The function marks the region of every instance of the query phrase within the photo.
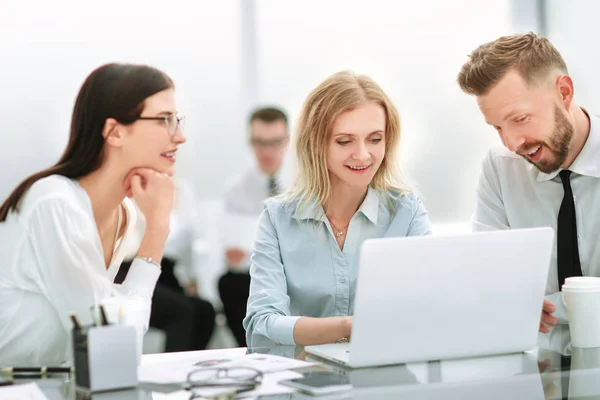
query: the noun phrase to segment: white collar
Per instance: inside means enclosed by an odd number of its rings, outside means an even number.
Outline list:
[[[380,199],[377,191],[370,186],[369,185],[366,197],[365,198],[357,211],[362,213],[366,217],[374,224],[377,224],[378,219]],[[298,206],[303,208],[297,208],[293,217],[298,220],[302,220],[311,219],[319,221],[325,221],[326,217],[322,205],[316,201],[312,201],[308,205],[304,206],[299,204]]]

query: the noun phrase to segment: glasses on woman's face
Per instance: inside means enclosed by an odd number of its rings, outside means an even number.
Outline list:
[[[185,116],[174,114],[169,114],[169,115],[157,117],[143,117],[141,116],[136,118],[136,120],[151,120],[164,121],[165,126],[169,135],[172,136],[177,132],[177,130],[183,131],[185,123]]]
[[[188,387],[191,392],[190,398],[195,398],[200,397],[207,398],[222,399],[237,398],[237,394],[256,389],[261,384],[263,376],[261,371],[248,367],[234,367],[230,368],[203,368],[195,370],[189,373],[187,379],[188,383]]]

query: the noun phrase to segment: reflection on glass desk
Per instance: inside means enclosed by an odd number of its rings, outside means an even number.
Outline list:
[[[477,399],[600,399],[600,348],[580,349],[571,347],[568,325],[555,326],[549,334],[540,334],[537,348],[529,352],[496,356],[426,362],[374,368],[350,369],[322,360],[318,360],[306,354],[301,346],[277,346],[251,349],[247,352],[271,354],[314,361],[319,364],[298,371],[307,374],[316,371],[328,370],[337,373],[347,375],[354,388],[353,392],[337,395],[313,397],[299,393],[259,397],[265,400],[318,398],[323,400],[344,399],[456,399],[464,400]],[[50,400],[142,400],[159,398],[160,394],[178,389],[172,386],[151,387],[143,384],[136,390],[103,393],[86,395],[75,390],[71,376],[34,380]]]

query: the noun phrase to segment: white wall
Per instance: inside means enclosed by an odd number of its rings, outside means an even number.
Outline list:
[[[176,82],[180,107],[188,116],[187,130],[188,142],[179,152],[178,174],[194,183],[201,199],[209,201],[220,193],[225,179],[243,168],[249,161],[246,120],[249,108],[262,103],[281,104],[294,120],[307,93],[328,75],[344,68],[371,75],[384,87],[399,108],[403,123],[403,165],[423,196],[438,231],[456,230],[457,224],[468,220],[472,211],[480,161],[489,146],[498,142],[492,130],[484,124],[473,99],[461,93],[454,79],[467,54],[478,44],[510,32],[516,8],[538,0],[430,0],[422,3],[412,0],[195,0],[101,0],[32,0],[26,1],[0,0],[0,148],[4,151],[0,171],[0,199],[4,199],[15,185],[28,174],[55,163],[67,143],[70,114],[78,89],[90,70],[112,61],[148,63],[166,71]],[[593,41],[575,51],[575,38],[585,39],[584,27],[593,27],[592,14],[582,7],[579,17],[588,21],[584,24],[565,23],[577,33],[566,33],[564,56],[584,59],[587,68],[595,63]],[[216,299],[214,281],[222,267],[220,252],[211,263],[204,293]],[[525,30],[533,11],[520,9],[517,27]],[[561,0],[552,2],[558,14],[569,11]],[[571,63],[575,76],[578,72],[576,63]],[[592,103],[591,91],[584,105]],[[600,79],[589,84],[600,85]]]
[[[384,87],[399,108],[403,123],[403,162],[407,175],[424,198],[434,223],[466,222],[472,211],[480,160],[489,146],[499,141],[479,114],[474,99],[461,93],[454,79],[466,56],[476,45],[511,31],[511,0],[431,0],[426,2],[375,0],[308,0],[298,1],[256,0],[191,1],[125,0],[88,1],[74,0],[33,0],[26,2],[0,0],[0,88],[0,147],[5,151],[0,172],[0,198],[4,198],[17,182],[30,173],[55,163],[66,143],[71,109],[79,86],[91,69],[110,61],[142,62],[162,68],[176,80],[181,108],[188,114],[187,135],[189,140],[180,153],[177,172],[194,183],[201,198],[217,197],[224,180],[246,166],[250,158],[246,144],[248,107],[265,102],[284,106],[294,120],[307,93],[329,74],[344,68],[371,75]],[[256,52],[252,48],[248,27],[256,29]],[[256,21],[240,14],[255,11]]]
[[[216,195],[221,191],[222,181],[243,166],[246,153],[245,138],[245,112],[240,101],[241,77],[239,15],[239,1],[135,0],[105,0],[101,1],[75,0],[38,0],[24,1],[0,0],[0,146],[3,150],[2,165],[0,169],[0,198],[4,199],[16,183],[32,172],[46,167],[57,161],[67,142],[70,115],[77,91],[89,72],[103,63],[116,61],[150,64],[166,71],[176,82],[180,107],[188,116],[186,133],[189,141],[179,153],[178,168],[180,175],[191,179],[203,197]]]
[[[468,221],[474,206],[474,195],[481,159],[492,144],[499,143],[494,133],[484,122],[473,99],[463,94],[456,83],[456,76],[468,53],[479,44],[512,31],[511,0],[438,0],[419,2],[408,0],[391,1],[387,0],[309,0],[299,1],[257,0],[259,95],[261,101],[282,103],[295,117],[307,93],[330,74],[342,69],[350,69],[370,75],[382,85],[400,110],[403,126],[402,154],[405,170],[422,195],[434,222]]]
[[[546,0],[545,6],[546,10],[546,35],[557,48],[565,60],[575,85],[575,95],[578,103],[594,114],[600,114],[600,76],[596,73],[600,63],[600,53],[598,49],[598,37],[600,37],[600,27],[596,18],[600,12],[600,2],[593,0],[572,0],[568,1],[552,0]]]

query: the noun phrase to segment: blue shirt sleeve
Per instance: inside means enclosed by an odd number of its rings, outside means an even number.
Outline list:
[[[431,225],[428,215],[427,211],[424,206],[420,199],[417,195],[412,194],[411,196],[414,202],[414,210],[413,217],[411,221],[408,229],[407,236],[424,236],[432,234]]]
[[[287,292],[287,282],[279,248],[278,232],[273,221],[279,214],[274,203],[267,203],[259,221],[255,237],[255,242],[251,260],[250,274],[251,276],[250,293],[247,306],[247,313],[243,323],[246,333],[247,342],[250,347],[254,347],[263,340],[267,339],[278,344],[289,345],[295,344],[293,334],[295,324],[300,316],[290,316],[290,299]]]

